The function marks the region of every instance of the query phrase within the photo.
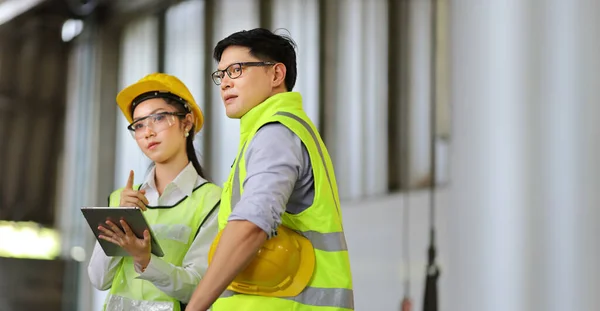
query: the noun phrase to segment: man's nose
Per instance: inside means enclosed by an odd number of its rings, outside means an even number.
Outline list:
[[[225,90],[232,87],[233,81],[227,74],[224,74],[223,78],[221,80],[221,89],[224,90]]]

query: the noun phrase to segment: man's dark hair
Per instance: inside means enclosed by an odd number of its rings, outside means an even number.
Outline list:
[[[249,48],[251,55],[263,61],[268,61],[282,63],[286,66],[286,71],[285,84],[287,91],[291,91],[295,85],[297,76],[296,54],[295,50],[296,46],[295,42],[289,37],[275,34],[268,29],[260,28],[256,28],[251,30],[245,30],[234,33],[222,40],[218,42],[214,49],[213,58],[219,62],[225,49],[231,46],[240,46]]]

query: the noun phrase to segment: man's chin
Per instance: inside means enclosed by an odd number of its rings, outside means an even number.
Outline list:
[[[226,114],[228,118],[233,119],[240,119],[242,115],[240,112],[240,111],[232,109],[226,109]]]

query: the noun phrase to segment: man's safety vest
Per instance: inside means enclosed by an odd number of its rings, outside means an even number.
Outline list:
[[[149,207],[144,213],[144,217],[151,227],[156,238],[164,253],[161,259],[176,266],[181,266],[184,258],[199,229],[205,220],[216,207],[220,201],[221,190],[218,186],[207,182],[194,189],[191,196],[183,198],[180,202],[172,206],[163,206]],[[156,288],[151,282],[137,278],[139,274],[135,271],[132,257],[124,257],[115,275],[110,292],[105,303],[105,311],[128,310],[181,311],[180,302]],[[109,206],[119,206],[122,188],[112,193],[109,198]]]
[[[241,120],[241,134],[238,154],[228,180],[224,186],[219,215],[219,229],[223,229],[232,210],[239,201],[243,191],[243,185],[246,175],[245,151],[257,131],[265,124],[275,122],[281,123],[296,134],[308,150],[314,176],[314,204],[299,214],[284,213],[282,217],[282,225],[299,233],[310,240],[314,249],[315,259],[314,272],[307,286],[299,295],[292,297],[273,297],[243,294],[229,290],[225,291],[212,307],[214,311],[253,311],[257,310],[266,311],[294,310],[299,311],[317,310],[336,311],[354,310],[351,272],[348,253],[343,228],[337,185],[330,157],[315,127],[302,109],[302,100],[299,93],[285,92],[271,97],[245,114]]]

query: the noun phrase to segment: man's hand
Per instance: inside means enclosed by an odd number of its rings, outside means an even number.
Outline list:
[[[206,311],[217,299],[238,274],[253,260],[261,246],[266,242],[267,235],[264,231],[254,224],[248,221],[230,221],[225,227],[214,255],[205,275],[194,292],[186,309],[188,311]]]
[[[123,230],[109,220],[107,220],[106,223],[107,227],[101,225],[97,227],[103,234],[98,237],[121,247],[127,251],[133,258],[136,264],[141,267],[142,270],[146,268],[150,261],[151,255],[151,238],[148,230],[145,230],[143,234],[144,235],[143,239],[140,239],[135,236],[125,220],[120,220]]]

